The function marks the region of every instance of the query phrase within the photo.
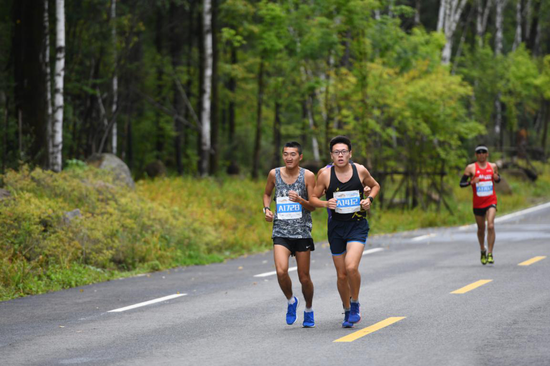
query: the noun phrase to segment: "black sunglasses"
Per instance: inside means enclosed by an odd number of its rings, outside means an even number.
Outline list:
[[[476,151],[476,154],[484,154],[488,152],[487,150],[480,150]]]

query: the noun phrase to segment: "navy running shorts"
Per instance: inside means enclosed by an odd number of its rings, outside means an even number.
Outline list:
[[[483,208],[473,208],[473,212],[475,216],[480,216],[485,217],[486,214],[489,209],[494,207],[496,210],[497,206],[494,204]]]
[[[295,253],[298,252],[315,251],[315,247],[314,242],[312,238],[293,238],[273,237],[273,245],[281,245],[285,247],[290,251],[292,256],[295,256]]]
[[[328,236],[331,252],[334,255],[340,255],[346,252],[347,248],[347,243],[352,242],[358,242],[366,245],[369,231],[369,225],[367,220],[365,219],[349,221],[338,221],[333,219],[328,224]]]

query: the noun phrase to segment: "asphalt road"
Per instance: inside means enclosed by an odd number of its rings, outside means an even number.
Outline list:
[[[276,282],[271,252],[245,257],[219,264],[183,268],[0,303],[0,365],[342,365],[550,365],[550,204],[524,213],[498,218],[494,265],[481,266],[474,227],[427,229],[393,235],[370,237],[361,265],[362,281],[361,298],[363,319],[355,329],[341,329],[343,315],[335,281],[335,273],[327,244],[318,243],[313,258],[311,273],[315,288],[314,304],[316,329],[301,328],[304,307],[296,272],[291,272],[296,295],[301,299],[298,322],[291,327],[285,324],[286,302]],[[171,295],[171,299],[128,309],[124,308]],[[471,284],[480,286],[460,294],[453,292]],[[527,265],[518,265],[535,257],[546,257]]]

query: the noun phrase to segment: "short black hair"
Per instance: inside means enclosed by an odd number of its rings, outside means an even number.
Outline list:
[[[349,150],[351,151],[352,149],[351,142],[349,138],[346,136],[340,135],[331,139],[329,146],[330,148],[330,152],[332,152],[332,149],[335,144],[337,144],[342,143],[347,145]]]
[[[285,144],[282,150],[283,152],[285,147],[292,148],[297,148],[300,155],[302,154],[302,148],[301,144],[295,141],[290,141]]]

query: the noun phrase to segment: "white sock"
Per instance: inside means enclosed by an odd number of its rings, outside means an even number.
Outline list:
[[[313,312],[313,309],[311,308],[305,308],[305,311],[306,313]]]
[[[295,298],[293,295],[292,298],[288,300],[288,304],[291,305],[293,305],[295,302]]]

